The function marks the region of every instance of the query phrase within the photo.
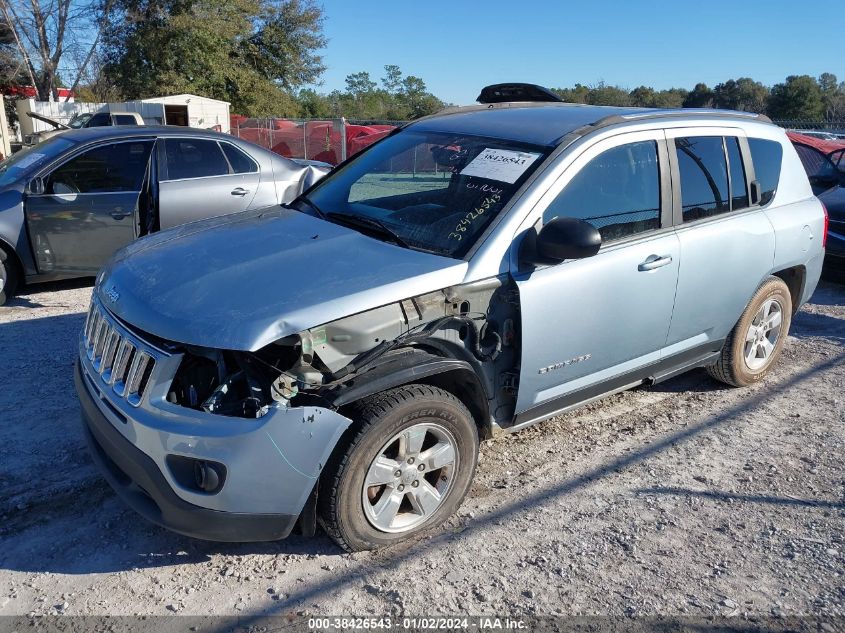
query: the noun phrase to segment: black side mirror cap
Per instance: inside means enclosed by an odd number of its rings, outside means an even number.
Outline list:
[[[584,220],[566,217],[556,217],[545,224],[531,242],[526,249],[524,260],[534,264],[549,264],[558,263],[568,259],[580,259],[593,256],[598,253],[602,242],[601,236],[597,228]]]
[[[755,180],[750,183],[751,198],[751,202],[752,206],[760,204],[762,198],[761,187],[759,181]]]

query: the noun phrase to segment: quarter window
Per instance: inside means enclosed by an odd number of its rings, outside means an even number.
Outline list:
[[[60,166],[47,179],[45,191],[50,194],[137,192],[141,189],[148,163],[153,141],[142,141],[138,142],[124,142],[96,147],[83,153]]]
[[[169,180],[196,178],[224,175],[229,174],[229,165],[217,141],[205,139],[169,138],[164,141],[167,160],[167,176]]]
[[[773,198],[778,186],[781,169],[783,150],[780,142],[749,137],[748,141],[754,166],[755,177],[760,186],[761,194],[760,205],[767,205]]]
[[[258,168],[255,162],[243,152],[232,145],[224,142],[220,144],[226,157],[228,160],[233,172],[237,174],[257,172]]]
[[[546,209],[543,216],[544,223],[560,216],[585,220],[598,229],[605,243],[660,227],[660,182],[656,141],[645,141],[627,144],[607,150],[592,160],[580,170]]]
[[[686,137],[675,139],[680,177],[683,221],[688,222],[712,216],[730,211],[728,187],[728,173],[722,137]]]

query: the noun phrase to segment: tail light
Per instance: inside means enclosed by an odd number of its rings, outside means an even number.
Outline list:
[[[822,242],[822,248],[826,248],[826,243],[829,226],[829,214],[824,203],[821,203],[824,215],[823,229]]]

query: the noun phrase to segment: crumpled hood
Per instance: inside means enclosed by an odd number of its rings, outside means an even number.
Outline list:
[[[351,230],[293,210],[275,207],[196,222],[146,237],[119,251],[104,269],[98,287],[98,298],[118,317],[141,330],[170,341],[215,348],[254,351],[282,337],[349,315],[399,300],[461,283],[467,270],[466,262],[411,250],[376,240]]]

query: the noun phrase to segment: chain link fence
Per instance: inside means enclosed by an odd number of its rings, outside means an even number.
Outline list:
[[[311,119],[263,118],[250,118],[234,115],[231,118],[230,134],[247,140],[288,158],[312,160],[335,165],[385,136],[398,126],[403,125],[403,121],[384,121],[372,120],[360,121],[341,118],[317,120]]]
[[[845,119],[841,120],[824,120],[818,121],[798,119],[781,119],[772,121],[777,125],[784,128],[798,132],[812,132],[816,135],[823,137],[829,137],[828,140],[841,139],[845,140]]]

